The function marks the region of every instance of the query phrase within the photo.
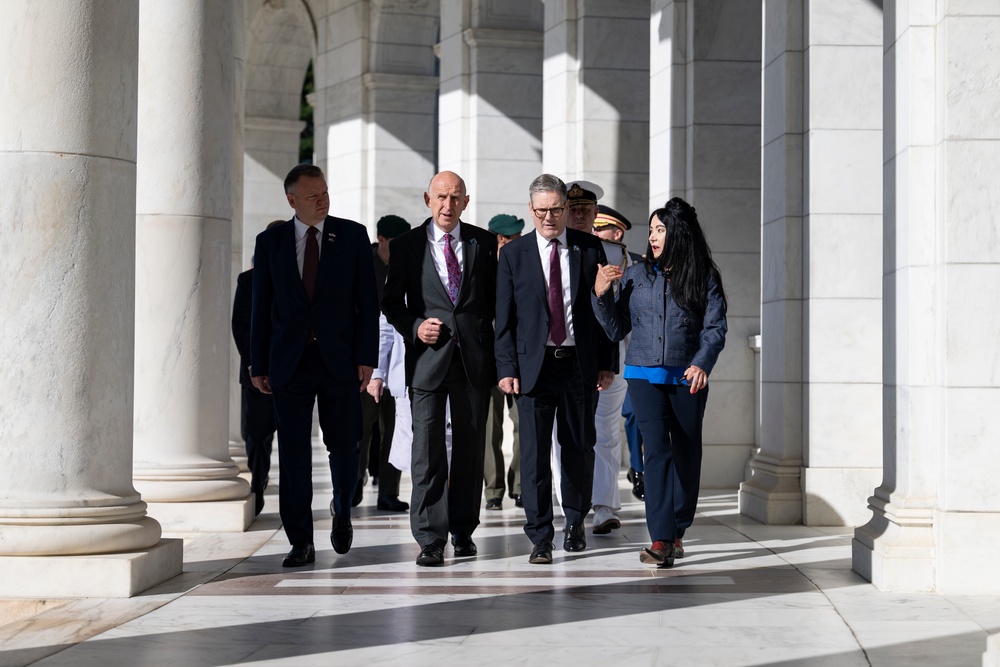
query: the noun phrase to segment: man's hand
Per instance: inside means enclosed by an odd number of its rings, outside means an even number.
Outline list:
[[[376,403],[378,404],[382,395],[384,383],[382,379],[371,379],[367,387],[367,391],[370,396],[372,396]]]
[[[505,377],[500,380],[498,384],[499,388],[506,394],[511,395],[520,395],[520,387],[519,378]]]
[[[694,394],[707,386],[707,374],[699,367],[692,365],[685,370],[683,377],[687,379],[690,385],[690,393]]]
[[[428,345],[432,345],[436,343],[440,337],[441,329],[443,325],[443,321],[437,318],[429,318],[422,321],[418,328],[417,335],[420,341]]]
[[[594,292],[596,296],[600,297],[604,295],[614,282],[620,279],[622,275],[622,268],[614,264],[604,265],[598,264],[598,268],[595,280]]]
[[[261,376],[252,376],[251,381],[254,387],[259,391],[265,394],[271,394],[272,392],[269,382],[269,376],[265,375]]]
[[[360,384],[359,393],[364,392],[367,388],[372,376],[373,368],[370,366],[358,365],[358,376]]]
[[[602,391],[608,389],[614,381],[615,374],[610,371],[598,371],[598,377],[597,390]]]

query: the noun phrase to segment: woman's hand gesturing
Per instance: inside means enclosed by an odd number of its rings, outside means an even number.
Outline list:
[[[598,269],[595,281],[594,291],[596,296],[600,297],[604,295],[614,282],[618,280],[622,277],[622,269],[618,266],[613,264],[605,265],[598,264]]]

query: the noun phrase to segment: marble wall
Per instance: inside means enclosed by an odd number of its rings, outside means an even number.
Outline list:
[[[507,0],[503,2],[485,2],[469,0],[443,0],[441,4],[440,93],[438,128],[439,168],[455,171],[465,179],[471,199],[462,219],[483,227],[498,213],[514,214],[532,224],[527,217],[527,187],[542,170],[542,86],[543,4],[540,0]]]

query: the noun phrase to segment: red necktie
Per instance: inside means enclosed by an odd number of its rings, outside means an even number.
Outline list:
[[[303,284],[310,302],[312,301],[317,277],[319,258],[319,250],[317,237],[320,231],[315,227],[310,227],[307,231],[306,245],[305,249],[302,273],[302,278]]]
[[[448,285],[447,289],[449,297],[453,304],[457,301],[461,280],[461,270],[455,252],[451,245],[452,235],[448,233],[443,234],[444,243],[444,254],[448,277]]]
[[[550,314],[550,337],[554,344],[559,346],[566,340],[566,328],[562,290],[561,267],[559,256],[560,241],[553,238],[550,244],[551,249],[548,294],[548,303]]]

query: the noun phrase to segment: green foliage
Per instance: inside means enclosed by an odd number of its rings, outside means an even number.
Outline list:
[[[312,163],[314,152],[314,136],[313,111],[307,100],[307,95],[315,91],[315,87],[312,62],[310,62],[305,73],[300,104],[300,120],[305,121],[306,125],[301,134],[300,140],[299,163]]]

